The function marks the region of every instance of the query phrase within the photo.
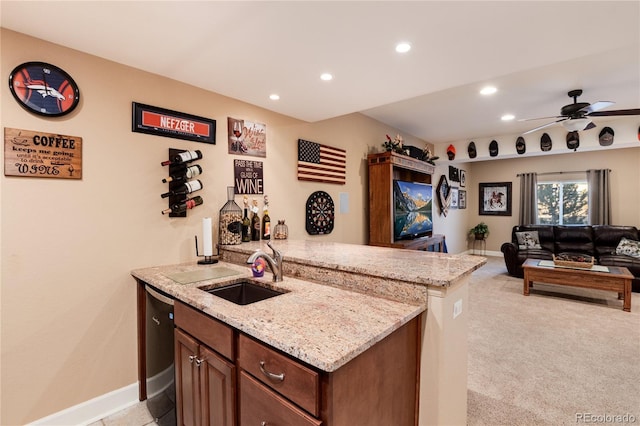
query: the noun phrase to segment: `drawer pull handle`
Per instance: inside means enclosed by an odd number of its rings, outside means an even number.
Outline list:
[[[189,357],[189,361],[192,365],[193,363],[196,358],[196,356],[194,355],[190,355]]]
[[[202,363],[205,360],[203,359],[196,358],[195,360],[196,362],[196,366],[199,367],[200,367]]]
[[[261,426],[268,426],[268,423],[266,421],[262,421],[261,424]]]
[[[265,369],[265,363],[264,361],[260,361],[260,369],[263,374],[269,378],[273,380],[282,381],[284,381],[285,375],[284,373],[276,374],[269,372]]]

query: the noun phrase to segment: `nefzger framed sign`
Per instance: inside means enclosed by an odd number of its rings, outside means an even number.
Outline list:
[[[142,133],[206,143],[215,144],[216,126],[216,121],[211,119],[148,105],[132,102],[132,131]]]

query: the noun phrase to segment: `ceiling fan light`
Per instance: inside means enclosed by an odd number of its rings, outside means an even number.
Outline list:
[[[577,118],[563,121],[562,124],[565,129],[570,132],[575,131],[580,131],[585,129],[591,122],[590,118]]]

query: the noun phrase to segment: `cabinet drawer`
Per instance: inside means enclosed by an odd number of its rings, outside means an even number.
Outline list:
[[[267,425],[290,426],[318,426],[323,425],[321,421],[312,417],[255,380],[245,372],[240,372],[240,425]]]
[[[190,334],[206,345],[213,349],[230,360],[234,361],[235,355],[233,340],[233,336],[234,332],[232,328],[176,300],[174,308],[174,321],[176,326],[182,329]]]
[[[251,374],[263,383],[277,391],[316,417],[319,417],[319,391],[320,381],[319,374],[288,357],[248,337],[241,334],[239,339],[238,358],[238,366]],[[279,379],[268,374],[281,375]]]

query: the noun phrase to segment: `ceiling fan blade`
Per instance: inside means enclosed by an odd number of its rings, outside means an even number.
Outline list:
[[[597,127],[596,124],[591,121],[583,130],[589,130],[593,128]]]
[[[605,111],[593,112],[589,114],[588,115],[592,117],[595,116],[619,116],[636,115],[640,115],[640,109],[626,109],[622,110],[617,110]]]
[[[527,131],[521,134],[524,135],[528,134],[542,129],[553,125],[560,122],[567,120],[568,118],[565,117],[565,118],[560,119],[543,125]]]
[[[600,101],[592,104],[586,107],[580,109],[579,112],[591,113],[608,107],[615,104],[615,102],[605,101]]]
[[[528,118],[526,119],[518,119],[517,121],[521,122],[528,121],[538,120],[545,119],[551,119],[562,118],[566,118],[563,116],[549,116],[547,117]]]

